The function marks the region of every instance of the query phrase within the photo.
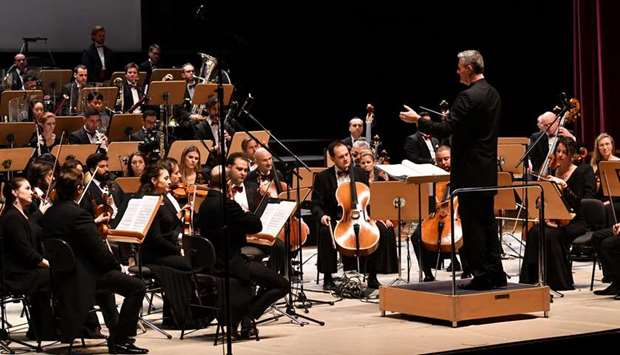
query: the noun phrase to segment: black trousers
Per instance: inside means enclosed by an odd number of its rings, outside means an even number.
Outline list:
[[[97,292],[106,291],[112,294],[118,294],[123,295],[124,299],[118,319],[115,325],[107,324],[110,329],[110,341],[120,343],[122,343],[132,336],[136,336],[136,329],[139,314],[145,293],[145,285],[143,281],[137,278],[124,274],[117,270],[111,270],[99,277],[96,282],[96,288]],[[109,303],[103,303],[99,307],[109,307]],[[97,303],[101,299],[97,296]],[[110,299],[104,296],[103,300]]]
[[[254,319],[258,319],[270,305],[287,294],[289,291],[289,285],[287,280],[283,277],[279,275],[274,271],[259,262],[249,261],[247,264],[247,268],[249,272],[250,280],[256,283],[259,287],[256,295],[251,301],[248,307],[248,316]]]
[[[605,228],[607,229],[600,230],[593,233],[592,239],[604,270],[607,270],[607,277],[613,282],[620,282],[619,276],[620,274],[620,237],[614,236],[611,228]]]
[[[418,259],[422,258],[422,269],[425,275],[432,275],[432,268],[436,268],[439,256],[439,262],[441,262],[444,258],[451,259],[451,255],[448,253],[439,253],[430,251],[420,244],[421,232],[421,226],[417,225],[415,230],[411,237],[411,241],[415,254]],[[458,252],[461,260],[461,264],[463,272],[469,272],[469,268],[467,264],[466,260],[463,255],[463,249],[461,248]]]
[[[471,273],[476,277],[492,277],[498,274],[503,274],[503,268],[501,262],[501,248],[498,236],[498,231],[494,213],[494,195],[487,193],[467,193],[459,195],[459,212],[463,234],[462,261],[468,268]]]

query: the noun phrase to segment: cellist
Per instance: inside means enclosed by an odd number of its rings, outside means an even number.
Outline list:
[[[331,274],[337,272],[337,256],[330,230],[342,214],[339,210],[336,195],[336,191],[339,185],[350,182],[351,157],[348,147],[341,141],[333,141],[328,147],[328,152],[334,163],[334,167],[329,168],[317,174],[314,182],[312,194],[312,211],[315,219],[321,222],[317,242],[318,259],[317,266],[318,272],[324,274],[323,289],[332,290],[336,287]],[[366,264],[368,275],[368,288],[378,288],[380,284],[377,278],[377,260],[382,259],[382,251],[386,249],[384,245],[387,237],[386,233],[381,233],[378,249],[368,256],[362,265]],[[368,173],[359,167],[354,167],[352,172],[356,181],[369,186]],[[355,258],[343,257],[343,262],[346,270],[351,270],[355,268]]]

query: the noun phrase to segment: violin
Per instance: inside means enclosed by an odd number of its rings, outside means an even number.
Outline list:
[[[185,198],[196,193],[196,196],[203,198],[207,195],[208,191],[208,187],[205,185],[198,185],[194,184],[189,186],[183,183],[179,183],[179,185],[172,190],[173,196],[178,199]]]
[[[458,251],[463,245],[461,221],[459,216],[456,212],[458,208],[458,199],[454,198],[453,209],[455,213],[454,224],[454,233],[452,229],[451,218],[449,203],[448,182],[441,182],[436,184],[436,208],[434,213],[428,218],[423,221],[422,226],[422,243],[426,249],[435,252],[440,251],[443,253],[448,253],[452,252],[452,234],[454,234],[455,249],[454,252]]]
[[[109,193],[103,192],[102,196],[104,203],[97,205],[93,197],[91,201],[95,207],[94,213],[95,219],[103,215],[107,214],[111,217],[114,212],[112,206],[107,203],[109,197]],[[105,222],[98,222],[97,227],[99,233],[103,238],[107,238],[110,230],[109,221]]]
[[[378,247],[380,235],[379,229],[374,221],[370,219],[368,211],[370,200],[370,191],[369,187],[362,183],[355,181],[352,164],[349,170],[350,182],[339,185],[336,191],[336,197],[338,204],[343,211],[341,219],[337,222],[333,234],[334,241],[340,250],[341,254],[345,256],[367,256],[374,252]]]

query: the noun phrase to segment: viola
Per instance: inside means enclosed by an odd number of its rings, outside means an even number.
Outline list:
[[[461,223],[460,218],[456,212],[458,208],[458,199],[454,198],[453,209],[455,213],[454,224],[454,233],[452,229],[449,201],[448,182],[442,182],[436,184],[436,208],[434,213],[428,218],[423,221],[422,226],[422,243],[426,249],[435,252],[440,251],[443,253],[448,253],[452,252],[452,234],[454,234],[455,252],[461,248],[463,243]]]
[[[380,235],[379,229],[374,221],[370,219],[368,211],[370,200],[370,191],[369,187],[362,183],[356,182],[353,172],[353,168],[349,169],[350,182],[339,185],[336,191],[336,198],[339,206],[343,211],[341,219],[337,222],[333,235],[334,241],[343,256],[367,256],[374,252],[378,247]]]
[[[114,212],[112,206],[107,203],[109,196],[105,191],[102,195],[104,203],[97,205],[93,197],[92,201],[95,208],[94,214],[96,218],[105,214],[112,216],[113,212]],[[100,222],[97,224],[97,228],[100,235],[106,238],[109,233],[110,227],[109,222]]]

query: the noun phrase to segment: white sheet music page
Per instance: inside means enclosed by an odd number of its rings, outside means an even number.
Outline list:
[[[145,228],[149,221],[151,215],[153,211],[158,205],[160,200],[160,196],[148,196],[148,195],[138,199],[131,199],[128,204],[127,208],[120,222],[115,229],[116,230],[128,231],[132,232],[145,233]]]
[[[296,204],[294,201],[281,201],[278,203],[268,203],[261,217],[262,229],[260,233],[268,234],[275,237],[280,231],[295,210]]]
[[[406,159],[402,161],[402,165],[409,169],[412,173],[408,176],[433,176],[450,175],[448,172],[435,165],[431,164],[416,164]]]

